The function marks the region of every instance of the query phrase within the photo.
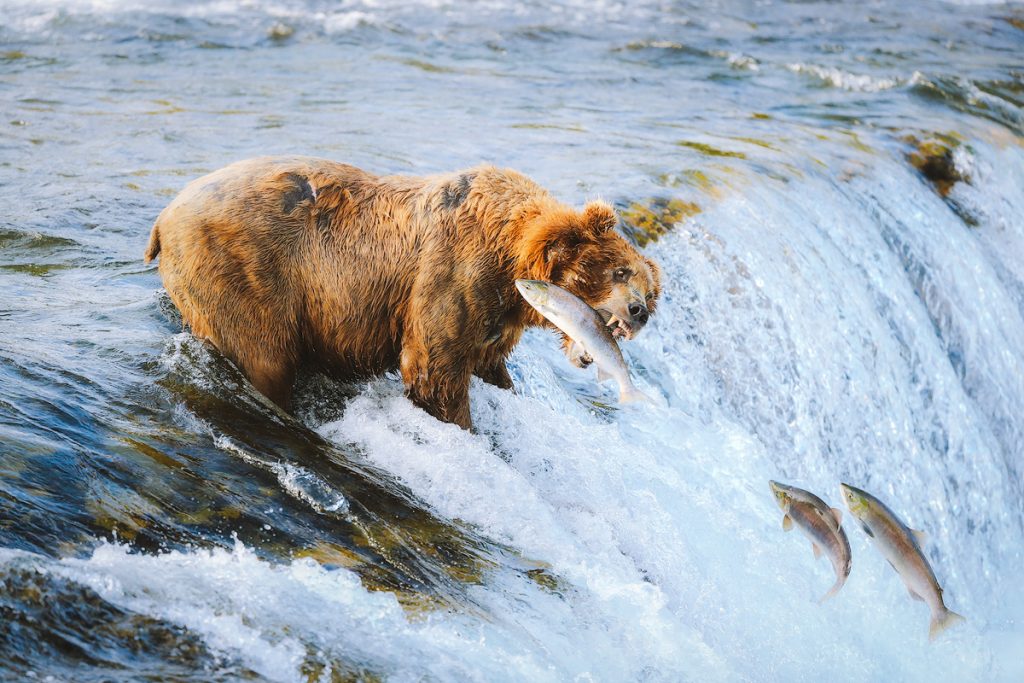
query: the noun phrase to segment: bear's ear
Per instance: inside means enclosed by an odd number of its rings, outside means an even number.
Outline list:
[[[565,268],[571,264],[595,237],[582,220],[582,215],[573,209],[558,207],[544,211],[532,218],[525,230],[520,248],[521,259],[533,278],[556,283]]]
[[[655,290],[660,292],[661,284],[661,271],[660,266],[650,258],[644,257],[644,260],[650,269],[651,271]]]
[[[583,224],[586,230],[595,235],[599,235],[612,229],[617,225],[618,219],[613,208],[608,204],[602,201],[592,201],[585,206],[582,214]]]
[[[651,271],[653,282],[653,288],[652,292],[654,296],[651,305],[655,303],[660,296],[661,292],[661,269],[652,259],[644,257],[644,259]]]

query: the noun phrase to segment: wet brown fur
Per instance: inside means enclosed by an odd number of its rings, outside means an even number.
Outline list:
[[[652,313],[659,290],[657,267],[613,230],[617,218],[609,205],[591,201],[581,213],[556,201],[542,188],[518,172],[486,166],[430,177],[376,176],[349,165],[307,157],[269,157],[239,162],[190,183],[157,218],[145,256],[147,262],[160,255],[159,269],[167,291],[195,335],[208,340],[241,368],[256,388],[287,410],[297,367],[307,362],[339,379],[352,380],[400,368],[409,398],[437,418],[470,428],[468,388],[472,374],[500,387],[513,387],[504,362],[527,327],[548,324],[521,299],[513,284],[518,277],[556,282],[594,306],[623,307],[623,296],[643,296]]]

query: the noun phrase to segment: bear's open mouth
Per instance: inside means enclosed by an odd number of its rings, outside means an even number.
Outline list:
[[[624,338],[627,340],[631,339],[635,333],[633,327],[627,322],[615,315],[611,311],[602,308],[597,310],[605,322],[606,326],[610,328],[614,338]]]

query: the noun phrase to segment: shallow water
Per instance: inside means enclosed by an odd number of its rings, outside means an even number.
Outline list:
[[[0,622],[0,679],[111,680],[780,680],[1020,680],[1024,637],[1024,447],[1024,136],[1024,6],[920,2],[826,3],[428,3],[229,0],[213,3],[0,0]],[[276,413],[226,363],[186,333],[142,253],[154,216],[187,181],[242,157],[283,152],[325,156],[381,172],[428,173],[490,162],[522,169],[569,203],[601,196],[622,208],[626,228],[663,267],[664,295],[649,330],[624,349],[641,386],[666,404],[646,410],[614,407],[614,391],[566,364],[549,332],[530,332],[510,360],[518,394],[473,384],[474,435],[435,421],[408,403],[395,376],[349,387],[306,377],[295,419]],[[833,578],[797,534],[785,535],[766,482],[771,478],[807,487],[837,505],[839,480],[871,490],[931,539],[926,549],[951,606],[969,620],[934,644],[927,643],[927,614],[852,524],[853,573],[837,599],[816,605]],[[909,157],[928,139],[944,144],[960,181],[942,188],[916,170]]]

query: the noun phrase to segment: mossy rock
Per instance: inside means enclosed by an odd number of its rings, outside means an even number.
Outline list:
[[[693,187],[704,193],[714,196],[718,194],[718,182],[706,172],[698,169],[688,169],[680,172],[662,173],[656,176],[657,183],[666,188]]]
[[[624,230],[641,248],[672,230],[677,224],[701,211],[700,207],[695,203],[675,198],[653,198],[644,203],[634,202],[620,209]]]
[[[931,182],[941,197],[947,198],[955,183],[968,180],[956,167],[954,159],[954,152],[961,144],[960,138],[954,133],[939,133],[920,138],[912,134],[905,136],[901,139],[911,147],[905,157],[915,169]]]
[[[571,586],[561,578],[544,568],[539,568],[526,571],[525,573],[528,578],[545,591],[556,595],[560,595],[569,590]]]

